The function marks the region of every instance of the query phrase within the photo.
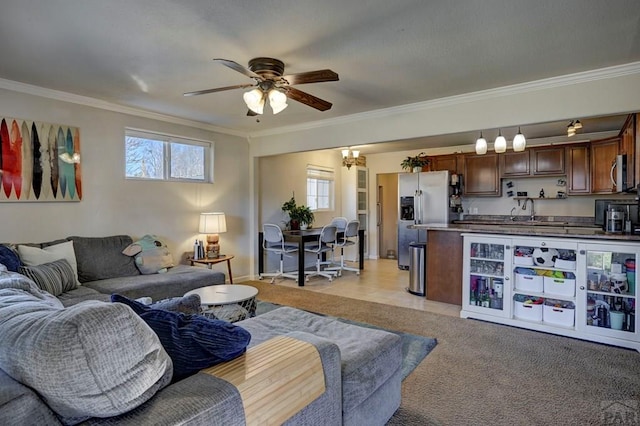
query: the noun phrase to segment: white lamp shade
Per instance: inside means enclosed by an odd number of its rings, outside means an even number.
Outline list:
[[[524,151],[526,146],[526,140],[523,134],[519,132],[515,135],[515,136],[513,140],[513,149],[515,152]]]
[[[499,135],[496,139],[494,143],[494,149],[496,153],[502,153],[506,151],[507,147],[507,143],[505,138],[501,135]]]
[[[359,156],[359,151],[357,150],[353,150],[352,153],[354,158],[358,158]]]
[[[344,158],[348,158],[349,154],[349,149],[345,149],[343,150],[342,151],[342,157]]]
[[[243,94],[243,98],[246,104],[249,109],[257,114],[263,114],[265,100],[264,99],[264,93],[258,88],[248,91]]]
[[[487,153],[487,141],[481,136],[477,139],[475,147],[476,153],[476,154],[481,155],[483,155]]]
[[[226,223],[226,218],[224,213],[220,212],[213,212],[211,213],[201,213],[200,216],[199,229],[199,233],[204,234],[216,234],[220,233],[227,232]]]
[[[274,114],[277,114],[286,108],[289,105],[286,103],[287,97],[282,91],[275,89],[269,90],[269,102]]]

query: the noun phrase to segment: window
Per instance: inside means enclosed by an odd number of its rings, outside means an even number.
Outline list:
[[[312,165],[307,165],[307,206],[314,211],[325,211],[334,209],[334,169]]]
[[[212,147],[211,143],[166,135],[127,129],[125,133],[125,178],[172,181],[212,182]]]

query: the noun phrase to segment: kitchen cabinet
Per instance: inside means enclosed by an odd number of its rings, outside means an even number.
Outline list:
[[[426,298],[429,300],[458,305],[462,305],[462,282],[463,248],[461,232],[429,230],[427,232],[427,249],[426,253],[427,269]]]
[[[357,219],[360,223],[360,230],[364,230],[364,253],[365,259],[368,255],[368,222],[369,218],[368,207],[368,168],[360,166],[355,166],[350,169],[342,168],[342,180],[343,184],[342,197],[342,212],[345,217],[350,220]],[[349,261],[354,261],[358,260],[358,253],[357,246],[346,247],[344,251],[345,259]]]
[[[439,155],[430,157],[431,161],[431,171],[448,171],[452,174],[457,174],[462,173],[462,169],[459,165],[462,161],[462,156],[458,154],[453,154],[449,155]]]
[[[526,150],[519,152],[506,152],[501,155],[502,177],[526,177],[530,175],[530,150]]]
[[[619,147],[620,139],[616,137],[591,142],[590,157],[591,181],[591,193],[615,193],[615,188],[611,178],[611,169],[619,152]]]
[[[463,174],[464,178],[463,195],[468,196],[493,196],[498,197],[502,195],[502,187],[500,183],[499,154],[495,153],[490,153],[483,155],[468,154],[463,157]]]
[[[639,244],[582,239],[568,239],[503,235],[463,234],[463,302],[460,317],[479,319],[534,330],[640,350],[640,333],[638,329],[637,306],[638,292],[635,265],[639,260],[640,248]]]
[[[591,190],[590,161],[590,144],[573,144],[565,146],[565,153],[567,177],[567,195],[580,195],[589,194]]]
[[[636,114],[630,114],[622,128],[620,134],[620,149],[619,154],[623,154],[626,155],[627,161],[627,183],[629,188],[633,188],[640,181],[636,180],[636,158],[635,160],[636,142],[635,138],[636,136]]]
[[[565,175],[565,170],[564,156],[565,152],[564,147],[540,147],[540,148],[531,148],[531,170],[533,176],[542,176]]]

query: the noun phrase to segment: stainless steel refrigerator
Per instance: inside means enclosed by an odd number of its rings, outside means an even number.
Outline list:
[[[449,223],[449,193],[450,189],[449,182],[450,177],[448,171],[438,171],[436,172],[408,173],[399,174],[398,179],[399,212],[398,219],[398,268],[403,269],[409,269],[410,258],[409,253],[409,245],[413,242],[426,242],[426,230],[409,229],[408,226],[413,224],[444,223]]]

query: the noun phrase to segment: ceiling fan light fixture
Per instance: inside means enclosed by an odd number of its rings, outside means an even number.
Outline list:
[[[476,154],[481,155],[483,155],[487,153],[487,143],[486,139],[484,139],[481,131],[481,133],[480,137],[476,140],[475,151],[476,149]]]
[[[524,151],[526,147],[526,141],[525,137],[521,132],[520,128],[519,126],[518,131],[513,140],[513,150],[516,152]]]
[[[505,138],[501,135],[501,131],[499,129],[499,134],[494,143],[494,149],[496,153],[501,153],[506,152],[507,147],[507,143]]]
[[[268,94],[269,102],[274,114],[277,114],[282,111],[288,106],[287,102],[287,97],[285,93],[280,90],[276,89],[271,89]]]
[[[264,109],[265,99],[264,93],[260,88],[255,88],[243,94],[243,99],[250,110],[257,114],[263,114]]]

